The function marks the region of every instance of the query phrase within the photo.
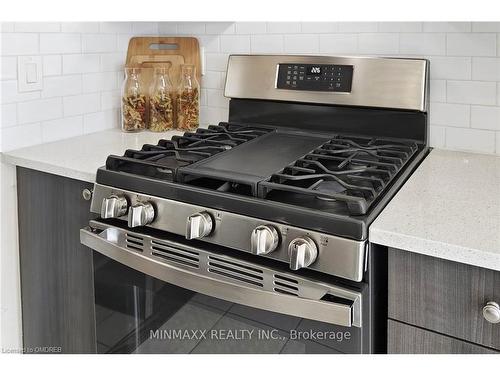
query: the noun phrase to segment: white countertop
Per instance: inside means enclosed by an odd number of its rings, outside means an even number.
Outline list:
[[[500,157],[495,156],[438,150],[433,150],[417,169],[370,227],[369,233],[370,241],[376,243],[413,252],[500,271]]]
[[[110,154],[122,155],[126,149],[139,149],[146,143],[155,144],[161,139],[169,139],[174,135],[181,135],[183,132],[173,131],[158,133],[151,132],[129,133],[124,133],[119,128],[105,131],[34,146],[15,150],[3,153],[3,161],[15,165],[84,181],[95,182],[97,168],[104,166],[107,158]]]

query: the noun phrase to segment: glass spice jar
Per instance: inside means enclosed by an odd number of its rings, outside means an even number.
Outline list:
[[[122,89],[122,104],[121,108],[122,130],[128,132],[135,132],[143,130],[146,128],[146,96],[142,89],[140,82],[140,68],[133,67],[129,67],[124,69],[126,74]]]
[[[181,65],[181,75],[180,84],[177,91],[177,127],[178,129],[187,131],[194,130],[199,126],[199,103],[200,87],[195,75],[195,65]]]
[[[168,72],[168,68],[163,67],[154,69],[154,75],[153,84],[151,85],[149,99],[149,130],[156,132],[162,132],[172,129],[174,125],[174,105],[172,84]]]

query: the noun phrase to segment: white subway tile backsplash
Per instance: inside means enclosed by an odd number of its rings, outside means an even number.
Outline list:
[[[36,99],[40,97],[40,91],[22,92],[18,92],[18,84],[17,80],[8,80],[6,81],[0,81],[0,98],[2,104],[10,103],[19,102]]]
[[[206,53],[205,59],[206,59],[206,70],[222,71],[226,71],[228,59],[229,54],[225,53]]]
[[[161,35],[170,35],[177,34],[177,23],[175,22],[160,22],[158,27],[160,36]]]
[[[497,84],[497,105],[500,106],[500,82],[498,83]]]
[[[483,104],[486,105],[494,105],[496,101],[496,87],[495,83],[491,82],[467,81],[447,81],[447,101],[451,103]]]
[[[430,137],[429,142],[431,147],[441,148],[445,147],[445,139],[446,127],[440,126],[434,126],[434,125],[430,127]]]
[[[100,70],[105,72],[110,71],[123,71],[125,63],[126,58],[126,54],[121,52],[115,53],[105,53],[100,55]]]
[[[13,103],[11,104],[2,104],[0,109],[1,113],[1,117],[0,128],[7,128],[5,127],[15,126],[17,123],[17,104]]]
[[[300,33],[301,31],[301,24],[298,22],[268,22],[267,25],[267,33],[276,34],[285,34]]]
[[[99,23],[97,22],[65,22],[61,23],[61,31],[65,33],[97,33],[99,30]]]
[[[72,74],[81,73],[98,72],[100,69],[100,55],[96,54],[71,54],[69,55],[63,55],[62,58],[63,70],[63,74]]]
[[[353,54],[358,52],[358,34],[348,34],[338,33],[340,34],[320,35],[320,53],[337,54]]]
[[[446,128],[446,147],[458,150],[487,153],[493,153],[495,150],[495,132],[491,131],[474,129],[452,128]]]
[[[241,53],[246,53],[250,52],[250,36],[242,35],[222,35],[220,38],[220,47],[222,52]]]
[[[488,33],[458,33],[456,34],[447,34],[447,55],[454,56],[496,56],[496,34]]]
[[[1,57],[1,65],[0,63],[1,68],[0,79],[2,80],[17,79],[17,57],[13,56],[11,57]]]
[[[34,33],[2,33],[0,36],[1,56],[14,55],[12,56],[24,55],[37,54],[39,51],[39,35]]]
[[[333,22],[303,22],[302,25],[301,29],[302,33],[333,33],[337,31],[338,25],[337,23]]]
[[[120,90],[114,90],[112,91],[106,91],[101,93],[101,110],[106,111],[104,110],[115,109],[120,108],[121,101],[121,97]]]
[[[73,33],[48,33],[46,34],[40,34],[40,52],[43,54],[51,54],[74,53],[81,53],[81,35]]]
[[[62,101],[60,97],[56,98],[44,99],[18,103],[17,110],[18,119],[18,123],[21,124],[32,123],[47,120],[54,119],[62,117],[63,112],[62,109]]]
[[[202,80],[201,84],[203,88],[210,89],[222,89],[223,87],[224,82],[223,78],[223,74],[222,72],[212,71],[207,71],[205,75],[203,77],[202,75]]]
[[[496,154],[499,154],[500,156],[500,132],[496,132]]]
[[[448,57],[434,56],[430,58],[430,75],[431,79],[445,79],[464,80],[471,79],[472,64],[470,57]]]
[[[474,57],[472,60],[472,80],[495,81],[500,81],[500,58]]]
[[[472,31],[475,32],[500,32],[500,22],[472,22]]]
[[[117,33],[121,34],[128,33],[132,33],[132,23],[130,22],[101,22],[99,25],[99,32],[104,33],[108,33],[112,34]]]
[[[223,90],[219,90],[209,89],[207,91],[207,104],[209,107],[228,108],[229,104],[229,99],[224,97]]]
[[[414,55],[446,55],[446,35],[443,33],[402,33],[400,36],[400,53]]]
[[[307,34],[303,35],[284,35],[284,51],[291,54],[296,53],[300,54],[315,53],[319,53],[319,35],[310,34],[312,35]]]
[[[45,77],[44,80],[43,89],[41,93],[42,98],[59,97],[63,96],[80,94],[82,91],[82,75],[66,75],[64,76],[57,76]]]
[[[421,32],[423,27],[422,22],[380,22],[378,25],[378,31],[383,32]]]
[[[111,52],[116,51],[117,47],[117,36],[114,34],[82,34],[82,52],[86,53]]]
[[[282,35],[251,35],[251,53],[282,53],[284,44]]]
[[[471,29],[471,22],[424,22],[423,27],[423,32],[447,32],[451,33],[458,32],[469,32]]]
[[[370,54],[379,55],[386,54],[390,55],[393,54],[397,54],[399,50],[399,35],[392,33],[362,33],[358,35],[358,49],[359,53],[366,54]]]
[[[86,93],[104,91],[114,90],[118,88],[117,75],[115,72],[105,72],[101,73],[89,73],[83,75],[83,92]]]
[[[6,128],[1,128],[1,143],[2,151],[8,151],[19,148],[28,147],[42,142],[40,122],[31,124],[17,126]]]
[[[60,23],[52,22],[15,22],[15,32],[36,32],[34,33],[43,32],[59,32],[61,28]]]
[[[45,55],[47,56],[43,56],[42,60],[43,70],[43,76],[52,76],[61,75],[62,71],[62,56],[60,55]]]
[[[132,23],[132,33],[136,35],[158,35],[159,31],[159,27],[157,22],[136,22]]]
[[[458,127],[469,127],[470,123],[470,106],[468,105],[455,104],[443,103],[436,103],[432,102],[430,106],[430,123],[433,125],[440,125]]]
[[[500,107],[486,106],[471,106],[471,127],[479,129],[486,129],[500,131]]]
[[[205,34],[210,34],[219,35],[226,34],[234,34],[235,32],[235,23],[233,22],[211,22],[206,24]]]
[[[75,117],[68,117],[49,121],[45,121],[41,123],[41,128],[42,142],[51,142],[72,137],[78,136],[83,134],[83,120],[82,116],[77,116]]]
[[[0,30],[2,33],[13,32],[14,32],[15,24],[14,22],[0,22]]]
[[[96,112],[100,110],[100,93],[90,93],[92,94],[87,94],[72,96],[67,96],[63,98],[63,111],[64,117],[79,115],[89,113]]]
[[[205,26],[206,26],[204,22],[182,22],[177,25],[177,32],[180,34],[186,34],[190,35],[205,34]]]
[[[378,23],[376,22],[338,22],[337,25],[338,31],[346,33],[357,32],[363,33],[364,32],[377,32],[378,30]]]
[[[118,127],[119,121],[119,117],[118,110],[113,109],[111,110],[94,113],[88,114],[84,116],[83,125],[83,130],[84,134],[105,130]]]
[[[235,26],[235,30],[236,34],[265,34],[267,30],[267,26],[266,22],[237,22]]]
[[[433,102],[446,102],[446,81],[444,80],[430,80],[430,100]]]
[[[220,40],[219,36],[213,35],[207,35],[209,36],[204,36],[198,37],[199,42],[201,47],[204,47],[206,53],[207,52],[220,52]]]

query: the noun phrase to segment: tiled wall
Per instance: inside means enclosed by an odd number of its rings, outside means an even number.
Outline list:
[[[250,23],[161,23],[82,24],[3,24],[2,29],[2,141],[4,149],[53,140],[117,125],[118,87],[121,79],[120,70],[129,37],[134,34],[190,35],[198,37],[205,48],[206,73],[202,80],[202,124],[215,123],[227,118],[228,101],[223,96],[224,73],[228,55],[232,53],[297,53],[301,54],[423,56],[431,59],[431,144],[435,147],[500,154],[500,23],[430,23],[414,22],[392,23],[303,23],[297,22],[275,23],[258,22]],[[40,54],[44,56],[44,91],[36,94],[20,94],[16,92],[15,55]]]

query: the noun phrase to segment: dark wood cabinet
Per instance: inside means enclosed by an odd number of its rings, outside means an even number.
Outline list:
[[[388,259],[388,317],[393,320],[434,332],[494,350],[500,351],[500,323],[492,324],[483,317],[482,310],[488,301],[500,301],[500,272],[390,248]],[[395,332],[395,324],[389,324],[389,348],[395,350],[396,344],[390,340],[415,340],[411,337],[398,337],[399,332],[409,331],[416,332],[407,327],[403,330],[400,326]],[[467,344],[462,346],[451,343],[439,337],[439,342],[446,341],[441,348],[453,348],[454,352],[460,348],[468,348]],[[435,344],[403,345],[397,345],[408,349],[415,348],[431,348]],[[432,335],[418,332],[421,340],[430,339]]]
[[[23,343],[27,352],[45,352],[49,346],[63,353],[96,353],[93,271],[92,251],[79,243],[79,229],[87,225],[91,217],[89,209],[90,203],[82,198],[82,190],[86,188],[91,189],[93,184],[18,167],[17,172],[20,264],[23,332]]]

